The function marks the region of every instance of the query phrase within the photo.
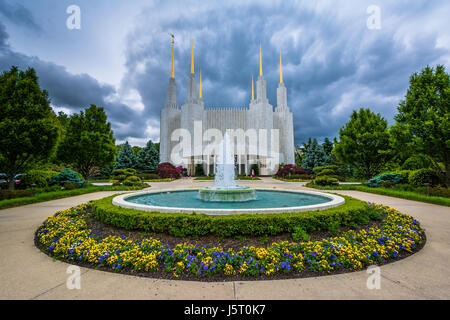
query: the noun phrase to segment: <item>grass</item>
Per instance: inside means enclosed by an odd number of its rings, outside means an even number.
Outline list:
[[[85,194],[96,192],[105,191],[122,191],[135,190],[139,190],[142,188],[136,188],[124,186],[93,186],[91,185],[84,188],[80,188],[69,190],[62,190],[47,192],[38,193],[31,197],[24,197],[2,200],[0,202],[0,209],[4,209],[9,208],[41,202],[58,199],[80,195]]]
[[[428,196],[420,193],[409,191],[398,190],[387,188],[377,187],[379,188],[372,188],[362,185],[350,185],[328,186],[320,186],[310,183],[305,186],[309,187],[322,190],[352,190],[383,195],[400,198],[417,201],[429,203],[446,206],[450,206],[450,198],[441,197],[435,196]]]

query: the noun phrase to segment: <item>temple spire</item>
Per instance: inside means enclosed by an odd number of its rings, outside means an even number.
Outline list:
[[[260,76],[261,77],[263,76],[262,67],[262,60],[261,47],[261,43],[260,45],[260,66],[259,70]]]
[[[252,77],[252,102],[254,99],[254,85],[253,74]]]
[[[194,74],[194,41],[192,38],[192,45],[191,60],[191,74]]]
[[[280,50],[280,83],[283,83],[282,68],[281,51]]]
[[[171,37],[172,35],[172,48],[171,65],[171,76],[169,77],[174,78],[174,36],[172,33]]]
[[[201,69],[200,71],[200,75],[199,90],[199,99],[202,99],[202,78]]]

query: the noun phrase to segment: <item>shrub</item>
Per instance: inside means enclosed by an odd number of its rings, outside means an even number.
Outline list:
[[[435,187],[431,187],[429,191],[431,196],[436,196],[450,198],[450,189],[445,187],[439,186]],[[426,190],[425,191],[426,193]]]
[[[317,175],[324,170],[331,170],[334,175],[339,166],[333,165],[329,165],[327,166],[320,166],[313,168],[313,172]]]
[[[339,221],[331,221],[328,226],[328,230],[331,236],[337,236],[339,234],[340,230],[340,226]]]
[[[201,164],[196,164],[195,167],[195,171],[194,175],[197,176],[204,176],[205,174],[204,175],[203,165]]]
[[[435,170],[431,169],[428,169],[424,168],[426,169],[421,169],[412,171],[409,176],[409,183],[414,186],[419,187],[423,186],[425,184],[423,183],[428,183],[433,186],[437,185],[438,184],[440,179],[438,174]]]
[[[154,173],[149,173],[151,174],[143,174],[137,175],[143,180],[150,180],[161,179],[161,177]]]
[[[114,186],[115,185],[120,185],[122,184],[128,186],[137,186],[142,185],[142,181],[140,177],[136,176],[136,170],[131,168],[126,168],[128,169],[117,169],[113,170],[113,175],[114,177],[112,181]]]
[[[308,174],[307,170],[301,168],[294,164],[287,164],[279,168],[276,174],[277,177],[285,178],[289,178],[287,177],[291,176],[291,179],[293,175]]]
[[[128,176],[123,182],[124,185],[127,186],[138,186],[142,184],[142,180],[137,176]]]
[[[242,214],[223,216],[213,216],[201,214],[168,213],[156,212],[149,212],[119,207],[111,204],[113,196],[98,200],[93,202],[93,212],[97,218],[105,223],[129,230],[141,230],[146,232],[163,233],[179,237],[192,236],[202,236],[213,234],[219,237],[254,236],[275,235],[285,233],[295,233],[294,228],[302,228],[306,233],[318,230],[329,230],[332,223],[342,226],[348,226],[352,223],[358,223],[366,219],[378,219],[380,214],[369,205],[359,200],[344,196],[346,203],[338,207],[323,210],[291,213],[263,214],[259,215],[251,214]]]
[[[330,169],[324,169],[318,172],[320,173],[317,173],[317,176],[328,176],[335,175],[335,171]]]
[[[157,168],[156,173],[162,178],[178,178],[180,177],[180,173],[172,164],[168,162],[163,162],[165,163],[160,163]]]
[[[71,190],[79,188],[79,187],[78,183],[74,183],[66,182],[65,184],[64,182],[63,188],[64,186],[64,190]]]
[[[63,187],[65,183],[77,183],[80,188],[83,184],[83,182],[78,173],[70,169],[65,169],[55,176],[53,178],[50,183],[50,185],[57,184]]]
[[[0,201],[3,200],[18,198],[24,197],[28,197],[32,196],[32,195],[31,191],[25,190],[13,190],[15,191],[7,190],[0,190]]]
[[[405,182],[400,174],[396,173],[384,173],[371,179],[366,183],[367,186],[372,188],[376,187],[380,187],[380,184],[384,182],[390,182],[394,184],[397,184]]]
[[[33,184],[35,184],[37,188],[43,188],[49,185],[49,183],[53,180],[51,179],[59,173],[54,171],[34,170],[29,170],[23,177],[21,181],[21,185],[25,187],[29,187]]]
[[[424,168],[429,168],[432,166],[432,162],[430,158],[426,155],[422,154],[416,154],[407,159],[402,165],[401,168],[404,170],[416,170]]]
[[[386,182],[381,182],[380,185],[380,187],[387,188],[391,188],[395,186],[395,183],[390,181],[384,181]]]
[[[319,185],[325,186],[326,185],[338,185],[339,183],[338,179],[333,177],[325,176],[319,176],[314,180],[314,184]]]
[[[294,230],[292,234],[292,237],[295,242],[304,241],[306,242],[307,241],[311,238],[303,228],[296,226],[298,227],[294,227]]]

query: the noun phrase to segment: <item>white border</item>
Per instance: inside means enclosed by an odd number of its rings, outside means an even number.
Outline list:
[[[121,207],[144,211],[172,213],[186,213],[190,214],[194,213],[200,213],[208,215],[219,215],[242,214],[262,214],[275,213],[300,212],[318,210],[322,210],[338,206],[345,203],[345,199],[337,195],[327,193],[305,190],[292,190],[284,189],[262,188],[254,188],[258,190],[275,191],[297,193],[310,194],[325,197],[331,199],[331,201],[322,204],[294,207],[246,209],[215,209],[193,208],[179,208],[171,207],[153,206],[133,203],[125,201],[127,198],[146,194],[185,191],[192,191],[199,190],[199,188],[182,188],[180,189],[167,189],[130,193],[128,193],[117,196],[112,200],[112,204]]]

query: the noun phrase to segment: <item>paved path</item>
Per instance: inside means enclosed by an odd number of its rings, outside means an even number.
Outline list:
[[[69,290],[66,286],[68,264],[53,260],[38,250],[33,243],[34,232],[44,219],[56,211],[110,195],[113,192],[101,192],[8,209],[0,210],[0,299],[428,299],[450,299],[450,209],[446,207],[355,191],[339,191],[338,193],[369,201],[386,204],[412,216],[421,221],[428,238],[427,243],[421,251],[405,259],[381,267],[381,290],[369,290],[366,285],[368,274],[364,271],[323,277],[287,280],[206,283],[191,281],[175,281],[136,277],[105,272],[87,268],[81,268],[81,290]],[[283,182],[264,177],[262,181],[238,182],[241,185],[295,189],[303,188],[300,183]],[[152,184],[152,189],[174,187],[196,187],[213,183],[183,179],[177,182]]]

